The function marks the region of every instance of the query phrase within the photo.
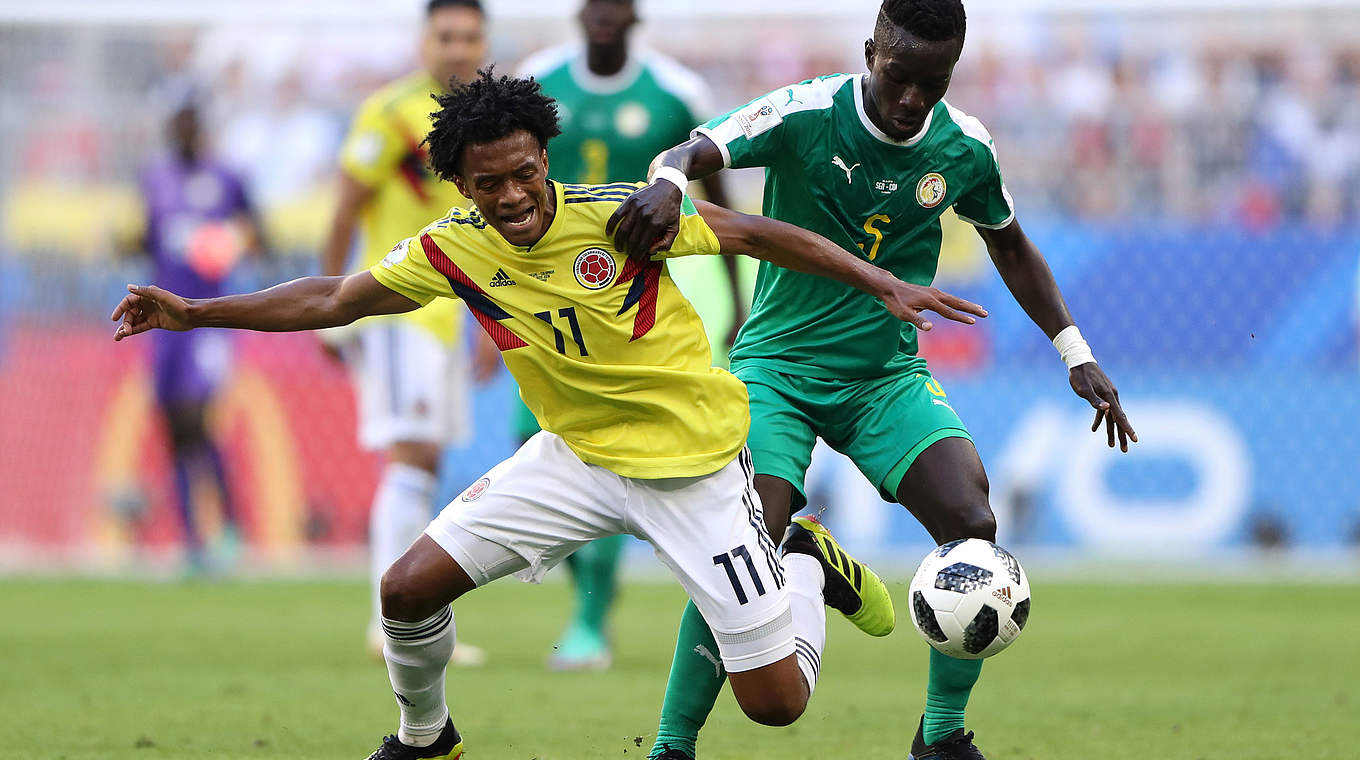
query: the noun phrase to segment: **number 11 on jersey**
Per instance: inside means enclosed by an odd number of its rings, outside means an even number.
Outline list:
[[[558,317],[566,320],[569,326],[573,340],[576,344],[582,357],[588,356],[588,353],[574,307],[565,307],[557,310]],[[536,317],[551,326],[554,332],[556,350],[561,354],[566,354],[565,335],[554,323],[551,311],[535,312]]]

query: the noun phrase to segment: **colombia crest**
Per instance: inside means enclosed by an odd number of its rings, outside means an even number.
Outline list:
[[[574,273],[577,280],[581,285],[589,290],[599,290],[611,284],[616,276],[617,270],[614,258],[601,248],[588,248],[580,253],[575,260],[574,267]]]

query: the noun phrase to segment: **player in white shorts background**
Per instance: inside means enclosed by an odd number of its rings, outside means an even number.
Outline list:
[[[383,658],[378,588],[383,571],[418,537],[434,511],[440,459],[445,446],[465,444],[470,430],[469,376],[486,379],[500,367],[494,347],[486,339],[464,346],[465,319],[455,303],[449,301],[410,314],[366,320],[327,338],[338,345],[354,380],[358,405],[360,446],[387,455],[370,509],[369,536],[373,612],[367,634],[370,655]],[[353,247],[358,272],[368,269],[385,255],[392,243],[454,207],[469,205],[455,185],[432,174],[422,142],[430,127],[431,94],[441,92],[450,78],[471,79],[486,54],[484,13],[478,0],[428,0],[420,50],[422,68],[381,88],[360,105],[341,150],[338,203],[322,258],[322,274],[343,275]],[[455,664],[478,665],[486,658],[478,647],[463,645]]]
[[[710,366],[711,352],[700,321],[666,272],[666,257],[740,252],[807,273],[833,278],[878,297],[892,314],[928,329],[923,308],[969,324],[983,309],[932,288],[907,284],[823,238],[788,224],[686,201],[680,221],[647,257],[628,258],[612,247],[603,223],[637,185],[570,185],[549,181],[546,144],[557,132],[557,111],[533,80],[496,77],[488,71],[443,97],[428,142],[432,166],[473,200],[475,209],[457,209],[397,245],[372,269],[346,277],[304,278],[253,294],[190,302],[156,287],[135,286],[114,313],[117,340],[154,328],[179,329],[208,326],[280,331],[325,328],[373,314],[406,312],[439,298],[461,299],[497,346],[544,431],[452,501],[382,579],[382,609],[389,676],[402,713],[400,727],[370,758],[376,760],[461,756],[463,744],[445,702],[445,671],[456,642],[450,603],[480,585],[514,572],[535,579],[585,542],[624,531],[648,541],[685,587],[711,627],[737,701],[754,721],[786,725],[801,715],[817,681],[825,635],[825,602],[848,614],[892,619],[891,601],[881,579],[846,557],[819,525],[791,531],[781,562],[764,523],[745,440],[750,422],[745,389],[733,375]]]

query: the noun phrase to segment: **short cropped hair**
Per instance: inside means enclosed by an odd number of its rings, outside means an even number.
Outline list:
[[[437,175],[446,180],[461,176],[464,148],[469,145],[493,142],[520,130],[529,131],[545,148],[550,139],[561,133],[555,101],[543,93],[536,79],[496,76],[492,66],[479,70],[477,78],[466,84],[453,79],[448,93],[432,96],[441,108],[432,115],[433,127],[426,139],[432,168]]]
[[[875,36],[890,31],[884,27],[890,25],[900,28],[920,39],[935,42],[958,39],[962,43],[966,29],[966,14],[961,0],[883,0],[875,27]]]

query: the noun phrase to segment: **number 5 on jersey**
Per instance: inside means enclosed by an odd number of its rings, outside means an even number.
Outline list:
[[[870,261],[875,260],[884,236],[884,232],[877,227],[880,223],[885,225],[891,222],[891,218],[883,214],[874,214],[867,218],[862,227],[864,231],[873,236],[873,241],[871,246],[867,253]],[[863,251],[865,246],[861,242],[858,247]]]

